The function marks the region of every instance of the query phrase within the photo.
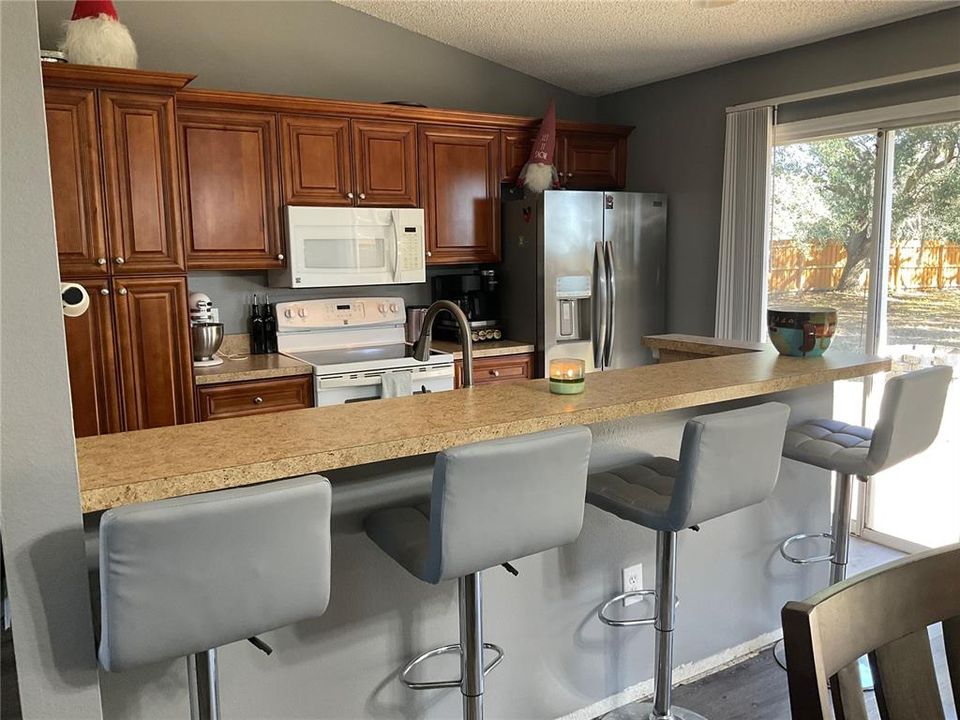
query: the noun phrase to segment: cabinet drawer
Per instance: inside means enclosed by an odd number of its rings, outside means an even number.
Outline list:
[[[516,355],[497,356],[478,358],[474,358],[473,379],[474,385],[478,385],[504,381],[531,379],[533,374],[533,354],[518,354]],[[462,361],[458,360],[455,364],[455,387],[462,387]]]
[[[308,375],[301,377],[230,383],[202,386],[197,389],[199,412],[201,421],[307,408],[313,406],[313,377]]]

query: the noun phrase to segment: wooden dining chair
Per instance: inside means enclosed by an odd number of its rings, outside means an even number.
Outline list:
[[[867,720],[868,716],[856,660],[867,653],[873,671],[877,706],[882,720],[943,720],[944,714],[927,628],[941,621],[954,705],[960,709],[960,544],[917,554],[847,579],[816,594],[802,602],[787,602],[781,613],[785,645],[792,720]]]

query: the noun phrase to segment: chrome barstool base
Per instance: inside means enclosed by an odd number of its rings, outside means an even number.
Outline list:
[[[631,703],[602,716],[602,720],[708,720],[702,715],[689,709],[673,706],[669,715],[654,715],[652,702],[647,701]]]

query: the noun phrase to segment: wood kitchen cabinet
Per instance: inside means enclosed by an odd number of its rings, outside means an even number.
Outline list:
[[[568,189],[622,189],[626,184],[626,137],[622,135],[604,134],[589,132],[559,132],[557,139],[557,150],[556,154],[557,166],[561,186]]]
[[[84,88],[46,87],[44,94],[57,243],[61,278],[87,277],[107,274],[107,244],[102,213],[103,207],[96,90]]]
[[[169,277],[165,278],[116,278],[112,290],[115,306],[117,343],[124,414],[124,429],[135,430],[194,422],[192,357],[188,318],[186,277]]]
[[[313,407],[313,375],[306,376],[203,385],[198,387],[197,392],[199,421],[204,421],[307,408]]]
[[[294,115],[280,115],[281,159],[284,201],[288,204],[339,206],[360,206],[417,207],[416,128],[415,123]]]
[[[192,269],[274,269],[284,266],[282,237],[276,114],[207,107],[177,107],[177,131],[180,155],[180,174],[187,264]]]
[[[501,131],[501,182],[516,183],[520,173],[529,158],[537,134],[537,130],[510,129]]]
[[[500,188],[500,135],[498,130],[468,128],[452,126],[419,126],[419,143],[420,194],[426,214],[427,264],[444,264],[498,262],[500,258],[499,192]]]
[[[112,270],[116,274],[181,273],[186,271],[182,239],[173,96],[138,93],[100,91],[99,97],[107,221]]]
[[[122,431],[123,429],[113,316],[113,306],[109,281],[104,278],[78,281],[89,292],[90,308],[82,315],[64,319],[75,437],[83,437]]]
[[[474,358],[473,365],[473,384],[477,385],[516,380],[529,379],[533,378],[534,354],[515,354]],[[462,360],[457,359],[454,366],[454,388],[462,388],[463,371]]]

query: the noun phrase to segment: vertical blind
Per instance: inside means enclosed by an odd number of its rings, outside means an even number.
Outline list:
[[[728,112],[726,122],[726,131],[715,335],[720,338],[748,341],[761,341],[763,332],[763,320],[766,298],[766,274],[768,254],[769,212],[773,131],[773,107],[764,107]]]

